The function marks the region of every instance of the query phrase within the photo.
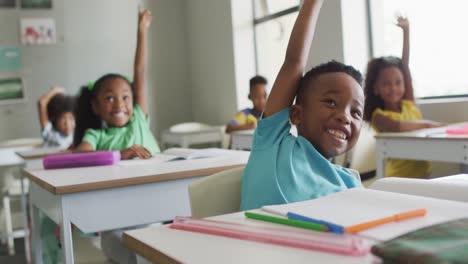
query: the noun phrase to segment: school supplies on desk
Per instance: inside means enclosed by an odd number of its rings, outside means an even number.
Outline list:
[[[117,164],[121,157],[119,151],[97,151],[95,152],[77,153],[52,155],[45,157],[43,161],[43,165],[45,169],[73,168],[77,167],[100,166]]]
[[[446,134],[451,135],[467,135],[468,137],[468,125],[464,125],[463,127],[450,127],[446,128]]]
[[[380,241],[388,240],[404,234],[421,228],[464,217],[468,217],[468,204],[464,203],[433,198],[360,188],[354,188],[315,199],[301,202],[263,207],[262,210],[267,209],[271,212],[276,212],[281,215],[285,215],[289,212],[304,216],[329,222],[346,227],[355,225],[374,220],[383,218],[418,208],[425,208],[428,212],[425,217],[416,217],[408,220],[397,222],[392,222],[359,232],[359,236],[374,239]]]
[[[427,210],[423,208],[419,209],[417,209],[409,211],[396,214],[391,216],[362,223],[351,226],[346,227],[345,229],[346,233],[354,234],[377,226],[393,222],[396,222],[413,218],[425,216],[427,212]]]
[[[183,217],[177,216],[169,227],[175,229],[194,232],[239,239],[279,245],[304,249],[321,251],[344,255],[361,256],[365,255],[369,252],[370,246],[364,239],[352,236],[341,236],[330,233],[308,231],[296,229],[292,230],[290,229],[245,225],[241,224],[201,219],[196,219],[189,217]]]
[[[294,220],[290,219],[275,217],[267,215],[260,214],[249,212],[244,212],[245,216],[252,219],[269,222],[281,224],[300,228],[312,230],[317,231],[328,232],[329,228],[325,225],[316,223],[312,223],[298,220]]]
[[[332,232],[338,234],[344,234],[345,230],[344,226],[339,225],[326,221],[312,218],[300,215],[295,213],[289,212],[288,211],[287,216],[290,219],[312,223],[321,224],[326,226],[330,232]]]
[[[375,245],[372,249],[372,253],[382,258],[385,263],[465,263],[468,259],[468,217],[423,228],[388,241]]]

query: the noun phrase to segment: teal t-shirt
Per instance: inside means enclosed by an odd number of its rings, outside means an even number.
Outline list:
[[[301,136],[296,137],[290,133],[289,112],[288,108],[258,122],[254,136],[251,154],[242,178],[241,210],[247,210],[259,208],[266,205],[282,204],[312,199],[324,196],[350,188],[362,186],[360,181],[351,171],[334,164],[322,156],[307,139]]]
[[[160,151],[159,147],[150,129],[149,117],[144,115],[141,109],[138,105],[135,105],[133,115],[127,125],[123,127],[116,127],[97,129],[90,129],[86,130],[83,140],[91,144],[94,150],[122,150],[130,147],[133,145],[137,144],[142,146],[149,150],[152,154],[159,153]]]

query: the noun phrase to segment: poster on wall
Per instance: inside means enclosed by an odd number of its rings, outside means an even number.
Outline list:
[[[55,23],[54,19],[50,18],[25,18],[21,20],[21,41],[23,45],[39,45],[56,44],[56,30]]]
[[[21,55],[19,47],[13,46],[0,46],[0,71],[9,72],[17,71],[21,69],[22,65],[21,60]]]
[[[48,9],[52,8],[52,0],[21,0],[21,8],[35,8],[44,9]]]
[[[15,6],[15,0],[0,0],[0,8],[14,8]]]
[[[19,77],[0,77],[0,104],[2,104],[8,102],[13,102],[15,101],[24,99],[23,84],[22,79]]]

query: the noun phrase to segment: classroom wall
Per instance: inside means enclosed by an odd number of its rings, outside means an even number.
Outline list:
[[[151,29],[151,35],[149,49],[150,52],[148,60],[149,64],[148,77],[149,98],[151,98],[151,104],[152,124],[153,132],[159,136],[162,131],[177,123],[194,121],[192,94],[195,93],[190,80],[189,43],[187,23],[187,0],[147,0],[149,7],[152,11],[154,20]]]
[[[196,121],[215,125],[224,124],[230,119],[237,109],[235,67],[233,45],[233,35],[230,0],[191,0],[186,2],[189,60],[188,60],[192,93],[192,107],[193,117]]]
[[[22,137],[30,137],[39,136],[39,126],[36,101],[51,85],[62,85],[71,93],[77,93],[80,85],[96,79],[104,73],[115,72],[132,77],[134,55],[136,40],[137,6],[139,2],[153,10],[154,22],[150,31],[150,53],[148,59],[148,80],[150,107],[153,131],[157,133],[175,123],[192,120],[191,89],[189,84],[187,60],[188,55],[186,25],[186,0],[145,0],[141,1],[107,0],[55,0],[53,10],[0,9],[0,45],[19,45],[19,18],[24,17],[51,17],[55,19],[58,35],[58,44],[48,46],[21,46],[23,55],[23,71],[27,100],[22,103],[7,105],[0,105],[0,140]]]
[[[64,85],[67,84],[68,68],[68,56],[67,58],[68,47],[63,42],[64,20],[64,11],[65,7],[63,1],[54,1],[54,9],[50,10],[31,10],[9,9],[0,9],[0,45],[5,46],[18,46],[20,41],[19,30],[19,18],[22,17],[32,18],[37,17],[54,17],[58,33],[58,44],[49,46],[21,46],[23,68],[21,72],[25,89],[27,99],[20,103],[5,105],[0,105],[0,140],[19,137],[30,137],[39,135],[39,127],[36,100],[41,93],[49,86],[53,83]]]

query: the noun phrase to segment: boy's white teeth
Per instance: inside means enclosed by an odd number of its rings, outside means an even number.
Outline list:
[[[346,139],[346,137],[345,133],[339,130],[329,129],[327,129],[327,132],[334,136],[344,140]]]

